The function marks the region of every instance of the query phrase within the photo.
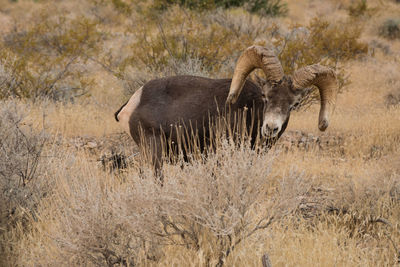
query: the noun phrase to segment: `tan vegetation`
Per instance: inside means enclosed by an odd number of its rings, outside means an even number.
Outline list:
[[[392,266],[400,262],[400,39],[383,36],[381,25],[400,14],[399,1],[286,0],[287,15],[273,18],[250,13],[245,6],[223,9],[208,8],[201,10],[172,4],[156,11],[153,5],[164,1],[12,1],[0,0],[0,128],[0,266],[11,266],[172,266],[261,266],[261,256],[267,253],[273,266]],[[329,129],[321,134],[316,126],[319,105],[313,105],[314,94],[304,103],[310,103],[292,114],[287,131],[271,151],[251,150],[245,142],[235,146],[223,139],[215,152],[194,161],[163,165],[164,184],[161,188],[142,158],[135,156],[136,146],[114,121],[113,113],[143,83],[155,77],[179,74],[191,74],[213,77],[231,77],[235,61],[244,48],[254,44],[264,45],[274,43],[285,70],[297,69],[305,65],[319,63],[335,67],[343,82]]]

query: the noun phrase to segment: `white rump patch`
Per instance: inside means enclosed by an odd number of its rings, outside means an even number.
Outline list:
[[[135,110],[139,104],[141,98],[142,92],[142,88],[144,87],[141,87],[132,95],[128,102],[121,110],[118,114],[117,117],[122,126],[127,133],[130,134],[129,120],[131,116],[131,115]]]

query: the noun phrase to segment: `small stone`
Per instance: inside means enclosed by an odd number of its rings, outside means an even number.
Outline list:
[[[94,141],[89,141],[87,144],[88,147],[92,149],[97,147],[98,146],[96,142]]]

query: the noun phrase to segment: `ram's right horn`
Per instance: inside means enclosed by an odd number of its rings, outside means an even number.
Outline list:
[[[277,83],[283,78],[284,74],[283,69],[279,60],[275,55],[273,50],[260,46],[251,46],[245,50],[239,58],[236,65],[232,80],[228,97],[226,101],[227,104],[232,104],[236,102],[240,94],[245,82],[247,77],[253,70],[257,68],[261,68],[264,72],[266,76],[266,80],[271,83]]]

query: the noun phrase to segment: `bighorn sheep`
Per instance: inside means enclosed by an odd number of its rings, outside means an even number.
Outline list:
[[[207,127],[202,126],[209,123],[209,118],[217,115],[228,107],[233,111],[240,111],[247,107],[253,111],[246,114],[252,113],[258,123],[252,123],[249,115],[247,115],[246,124],[247,128],[260,126],[253,131],[252,138],[259,134],[269,140],[279,138],[286,128],[292,107],[301,99],[303,89],[314,84],[319,90],[321,102],[318,127],[323,132],[328,126],[330,116],[335,104],[337,89],[337,79],[334,71],[330,68],[316,64],[297,69],[292,76],[284,74],[281,64],[271,49],[259,46],[251,46],[244,51],[238,60],[232,79],[211,79],[193,76],[177,76],[151,80],[133,94],[129,101],[115,113],[116,120],[120,122],[138,145],[141,141],[141,134],[149,138],[153,137],[157,151],[154,164],[159,165],[161,142],[157,139],[163,134],[174,141],[175,137],[170,126],[181,123],[195,127],[201,141],[208,133]],[[256,68],[262,69],[266,77],[266,84],[260,87],[245,78]]]

